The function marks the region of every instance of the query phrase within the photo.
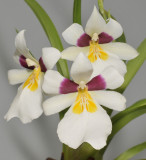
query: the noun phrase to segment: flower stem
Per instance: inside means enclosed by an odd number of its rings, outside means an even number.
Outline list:
[[[107,20],[107,17],[104,9],[103,0],[98,0],[98,5],[100,12],[102,15],[105,21]]]

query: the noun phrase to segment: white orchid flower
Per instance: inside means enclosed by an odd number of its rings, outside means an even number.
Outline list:
[[[42,92],[42,83],[44,75],[44,72],[48,69],[52,69],[53,67],[59,59],[60,57],[60,53],[57,49],[53,48],[43,48],[42,51],[42,56],[39,61],[39,62],[31,55],[28,48],[27,48],[25,39],[24,34],[24,29],[17,34],[15,41],[16,50],[14,58],[19,62],[22,67],[27,68],[25,69],[17,69],[9,70],[8,73],[8,79],[10,84],[14,85],[19,83],[23,83],[18,89],[17,95],[16,96],[13,101],[9,110],[5,116],[6,121],[7,120],[8,122],[11,118],[16,117],[20,118],[23,123],[27,123],[32,121],[32,120],[37,118],[41,115],[43,111],[42,106],[42,101],[43,97]]]
[[[98,74],[106,67],[112,65],[123,75],[126,73],[126,66],[124,62],[121,60],[129,60],[135,58],[138,54],[136,50],[128,44],[119,42],[111,42],[121,36],[123,32],[123,30],[121,26],[118,22],[111,18],[109,20],[107,24],[105,21],[98,11],[96,7],[94,7],[93,11],[87,23],[85,29],[85,33],[82,26],[76,23],[73,24],[62,33],[63,37],[66,42],[75,46],[65,49],[62,53],[62,58],[67,60],[74,61],[77,55],[81,52],[83,52],[88,58],[93,65],[94,71],[93,76],[97,75]]]
[[[83,142],[87,142],[92,145],[95,149],[99,149],[103,148],[106,144],[106,140],[112,129],[112,124],[110,118],[106,112],[101,106],[102,105],[115,110],[121,111],[121,110],[125,109],[126,98],[117,92],[113,91],[103,91],[106,89],[115,89],[121,85],[124,81],[123,77],[117,70],[112,67],[109,67],[99,74],[92,79],[90,78],[93,72],[93,68],[91,63],[83,53],[80,53],[76,58],[71,68],[71,76],[73,81],[65,78],[56,71],[50,70],[47,71],[44,77],[44,82],[42,87],[44,91],[48,94],[55,94],[54,97],[46,100],[43,104],[44,113],[47,115],[51,115],[61,111],[71,106],[65,115],[63,119],[59,123],[57,131],[60,141],[65,144],[75,149],[79,147]],[[62,95],[55,95],[60,94]]]

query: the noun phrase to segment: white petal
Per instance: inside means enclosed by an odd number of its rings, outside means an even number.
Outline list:
[[[51,70],[49,70],[45,73],[44,80],[42,87],[44,92],[48,94],[57,94],[59,93],[60,85],[64,78],[59,72]]]
[[[103,148],[105,145],[106,147],[106,141],[109,134],[111,133],[112,129],[112,124],[109,116],[104,109],[101,108],[100,105],[96,105],[98,106],[98,110],[97,111],[93,113],[89,113],[88,117],[88,121],[86,130],[86,134],[84,140],[84,141],[89,143],[91,146],[97,150],[99,150]]]
[[[109,56],[109,57],[105,62],[105,66],[107,67],[108,66],[112,66],[116,69],[117,69],[119,73],[123,76],[124,76],[127,71],[127,69],[126,65],[123,61],[118,58],[112,57],[114,56]]]
[[[82,53],[80,52],[84,53],[87,57],[89,53],[89,47],[70,47],[62,51],[61,56],[61,58],[72,61],[74,61],[79,54],[80,53]]]
[[[118,58],[125,60],[129,60],[134,58],[138,56],[138,52],[135,50],[137,49],[135,49],[129,45],[125,43],[118,42],[114,42],[114,43],[101,44],[101,49],[102,47],[104,51],[108,53],[108,52],[112,54],[114,54],[118,56],[120,57]]]
[[[25,30],[20,31],[17,35],[16,34],[15,43],[16,50],[15,55],[16,57],[22,55],[23,55],[27,58],[29,58],[36,61],[30,53],[28,48],[27,47],[24,34]]]
[[[47,48],[43,48],[42,51],[42,58],[43,62],[47,69],[52,69],[60,58],[61,56],[60,51],[58,49],[51,47]]]
[[[43,107],[45,115],[51,115],[59,112],[65,109],[74,103],[75,99],[77,95],[77,93],[70,93],[68,94],[64,94],[56,96],[53,97],[48,99],[43,103]]]
[[[104,26],[105,28],[106,23],[102,16],[100,14],[96,7],[94,6],[93,12],[92,13],[86,25],[85,32],[92,37],[93,34],[95,33],[100,34],[103,30]]]
[[[126,66],[124,62],[118,58],[117,58],[110,56],[109,57],[106,61],[99,59],[98,59],[93,63],[92,64],[93,68],[93,72],[92,77],[93,78],[98,75],[106,68],[112,66],[117,70],[118,70],[119,74],[120,73],[123,77],[127,71],[127,70]]]
[[[79,147],[84,141],[84,137],[86,132],[86,128],[87,124],[88,116],[86,112],[84,112],[81,114],[74,114],[72,111],[72,107],[70,107],[70,108],[67,112],[64,117],[60,122],[58,125],[57,133],[59,138],[61,142],[69,146],[70,147],[75,149]]]
[[[5,116],[5,119],[8,121],[14,117],[18,117],[24,123],[28,123],[32,121],[34,119],[39,118],[43,111],[42,108],[42,93],[41,84],[42,79],[40,79],[39,82],[39,86],[37,90],[33,91],[30,91],[26,86],[23,90],[23,83],[18,89],[18,91],[16,96],[13,101],[9,110]]]
[[[77,148],[84,142],[87,142],[96,149],[100,149],[104,147],[106,145],[106,141],[107,137],[111,132],[112,126],[111,121],[109,117],[105,111],[99,106],[97,112],[93,113],[90,113],[85,110],[84,111],[82,114],[74,114],[72,111],[72,106],[69,110],[65,115],[63,119],[59,123],[57,131],[60,141],[65,144],[72,148],[76,149]]]
[[[104,79],[106,83],[106,88],[111,89],[115,89],[119,87],[123,84],[124,80],[123,76],[115,69],[112,67],[108,67],[110,68],[106,68],[101,74]]]
[[[12,69],[14,70],[9,70],[8,73],[8,79],[10,84],[13,85],[21,83],[25,81],[29,76],[32,72],[33,71],[29,71],[25,69]]]
[[[99,58],[93,63],[92,64],[93,68],[93,72],[91,78],[91,79],[98,75],[107,67],[104,61]]]
[[[82,26],[76,23],[73,24],[65,30],[62,34],[63,37],[66,42],[72,45],[76,45],[77,43],[78,38],[84,33],[83,28]]]
[[[114,38],[112,39],[116,39],[122,35],[123,31],[122,27],[118,22],[111,18],[110,17],[109,21],[103,29],[103,33],[104,32],[108,34]]]
[[[96,100],[99,104],[114,110],[121,111],[125,109],[126,107],[126,101],[125,97],[121,94],[117,92],[113,91],[94,91],[89,93],[92,94],[92,95]]]
[[[92,62],[93,70],[94,70],[92,76],[92,78],[98,75],[106,68],[110,66],[112,66],[116,69],[117,69],[119,73],[123,76],[124,76],[127,71],[126,64],[120,59],[119,58],[117,55],[109,54],[109,56],[107,60],[103,60],[99,58],[93,63]]]
[[[73,64],[72,63],[71,72],[71,77],[73,78],[74,82],[78,83],[78,84],[82,81],[84,81],[86,83],[88,82],[92,74],[93,70],[92,64],[90,62],[86,56],[82,53],[80,53],[76,58]]]

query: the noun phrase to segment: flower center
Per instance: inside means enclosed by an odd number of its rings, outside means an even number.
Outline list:
[[[93,113],[97,111],[97,107],[95,103],[94,102],[94,101],[88,91],[88,88],[86,87],[83,89],[79,87],[78,89],[78,93],[73,109],[73,113],[77,114],[81,114],[84,110],[85,108],[88,112]]]
[[[89,52],[88,59],[93,63],[99,58],[103,60],[107,60],[108,58],[108,54],[102,49],[98,43],[98,39],[96,35],[93,35],[92,40],[90,42],[90,47]]]
[[[25,82],[23,86],[23,90],[27,85],[28,89],[30,89],[31,91],[35,91],[38,87],[38,83],[39,77],[41,70],[40,66],[36,67],[28,78]]]

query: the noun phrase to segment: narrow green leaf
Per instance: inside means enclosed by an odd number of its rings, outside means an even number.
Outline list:
[[[126,115],[127,115],[132,112],[141,108],[143,108],[143,106],[146,106],[146,99],[142,99],[144,100],[141,100],[137,102],[123,111],[121,112],[119,112],[119,113],[112,117],[112,122],[113,124],[118,121],[118,120]]]
[[[128,160],[133,157],[140,152],[146,149],[146,142],[145,142],[143,143],[142,143],[131,148],[126,151],[118,156],[115,160]]]
[[[108,145],[117,132],[119,131],[130,122],[134,119],[146,113],[146,105],[142,105],[144,106],[139,107],[139,109],[135,110],[130,113],[127,114],[119,119],[113,123],[113,127],[111,135],[109,136],[107,142],[107,146],[100,151],[101,154],[103,155],[105,151],[108,146]]]
[[[137,72],[140,68],[144,62],[146,58],[146,38],[140,45],[137,50],[139,52],[139,56],[132,60],[128,61],[127,66],[127,72],[125,76],[125,80],[123,84],[120,88],[117,89],[118,92],[123,93],[124,91],[127,87],[133,78],[136,74]]]
[[[74,4],[73,13],[73,23],[76,23],[81,24],[81,0],[74,0]]]
[[[25,1],[33,11],[36,16],[41,24],[50,42],[52,46],[60,50],[61,52],[63,49],[63,48],[60,38],[56,29],[51,19],[50,18],[41,6],[34,0],[25,0]],[[64,76],[68,78],[69,78],[69,75],[67,63],[66,61],[61,59],[61,60],[58,61],[58,63],[57,67],[59,67],[59,69],[63,75]]]
[[[128,114],[127,114],[123,117],[118,120],[119,121],[114,122],[113,127],[112,133],[109,137],[110,140],[119,130],[120,130],[131,121],[141,115],[146,113],[146,105],[140,107],[138,107],[140,108],[136,110]]]

